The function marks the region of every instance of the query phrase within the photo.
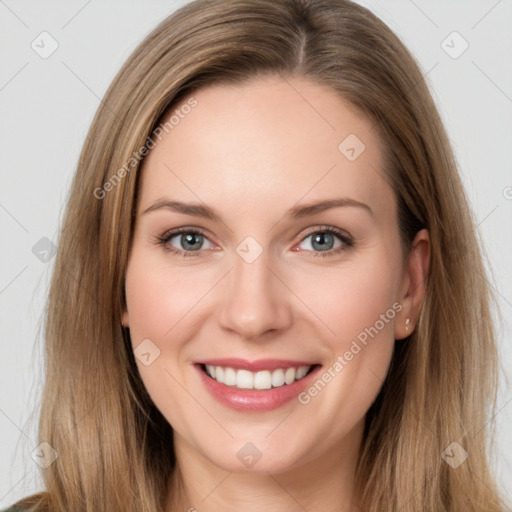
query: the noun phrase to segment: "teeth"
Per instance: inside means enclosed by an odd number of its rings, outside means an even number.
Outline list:
[[[295,368],[288,368],[285,373],[285,382],[286,384],[290,384],[295,381],[296,373],[296,372]]]
[[[271,383],[273,387],[279,387],[285,384],[285,374],[283,370],[279,369],[272,372],[271,381]]]
[[[232,386],[236,385],[237,381],[237,376],[236,371],[232,368],[227,368],[225,369],[224,378],[224,383],[227,385]]]
[[[252,389],[254,388],[253,381],[254,381],[252,373],[246,370],[239,370],[237,371],[236,380],[236,385],[238,388],[245,389]]]
[[[235,386],[241,389],[248,389],[265,390],[291,384],[295,381],[303,378],[310,370],[311,366],[302,366],[298,368],[291,367],[284,369],[277,369],[271,372],[267,370],[255,372],[242,369],[238,370],[228,367],[206,365],[206,373],[215,380],[223,384],[230,386]]]
[[[255,389],[270,389],[272,386],[272,379],[270,371],[261,371],[254,374],[253,384]]]
[[[310,368],[306,366],[302,366],[297,369],[296,375],[296,379],[300,379],[304,377],[309,369]]]

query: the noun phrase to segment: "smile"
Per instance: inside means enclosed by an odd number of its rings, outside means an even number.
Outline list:
[[[292,384],[292,383],[305,377],[311,369],[313,365],[308,365],[297,367],[279,368],[272,371],[266,370],[254,372],[244,369],[236,369],[231,367],[227,367],[208,365],[204,365],[204,371],[213,379],[222,384],[235,387],[239,389],[245,389],[266,390]]]
[[[306,388],[311,385],[322,365],[306,361],[297,361],[278,359],[271,359],[255,361],[250,361],[234,358],[204,360],[194,364],[203,386],[216,400],[234,410],[246,412],[261,412],[276,409],[293,400]]]

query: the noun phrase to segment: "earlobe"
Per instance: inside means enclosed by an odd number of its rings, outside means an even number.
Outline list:
[[[403,307],[400,316],[397,316],[395,327],[395,339],[402,339],[410,336],[413,332],[418,319],[426,290],[430,263],[430,243],[429,234],[426,229],[422,229],[416,235],[411,245],[408,257],[407,265],[404,269],[403,284],[400,301]]]

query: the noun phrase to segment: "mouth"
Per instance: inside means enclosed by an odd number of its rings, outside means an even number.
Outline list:
[[[205,388],[216,400],[234,410],[246,412],[262,412],[278,408],[297,397],[305,389],[313,383],[315,377],[322,365],[305,361],[263,360],[251,362],[239,359],[218,359],[198,362],[194,365]]]
[[[304,365],[296,367],[291,366],[269,370],[252,371],[245,369],[238,369],[227,366],[201,364],[200,366],[203,372],[211,378],[221,384],[243,390],[267,390],[289,385],[306,377],[317,365]]]

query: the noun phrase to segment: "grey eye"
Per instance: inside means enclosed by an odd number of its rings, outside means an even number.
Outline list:
[[[304,238],[301,244],[307,244],[307,247],[302,247],[303,249],[317,251],[325,251],[335,249],[341,246],[342,243],[338,236],[334,234],[327,231],[319,231],[311,234]],[[307,241],[311,239],[308,243]]]

